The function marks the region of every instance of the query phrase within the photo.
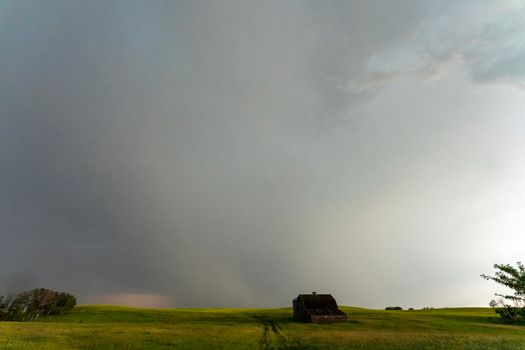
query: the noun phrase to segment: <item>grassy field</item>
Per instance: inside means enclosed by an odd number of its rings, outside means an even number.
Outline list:
[[[340,308],[349,315],[349,321],[340,324],[317,325],[296,323],[291,318],[291,308],[275,309],[142,309],[106,306],[77,306],[72,313],[61,317],[50,317],[40,321],[20,323],[10,322],[0,322],[0,349],[129,349],[348,349],[499,349],[525,349],[525,326],[508,325],[501,323],[492,310],[484,308],[463,308],[408,311],[387,311],[345,307]]]

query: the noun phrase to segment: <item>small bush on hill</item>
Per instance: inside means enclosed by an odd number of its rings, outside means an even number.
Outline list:
[[[386,310],[403,310],[403,308],[399,306],[389,306],[384,309]]]
[[[517,307],[505,304],[501,300],[495,308],[494,308],[496,313],[500,315],[504,320],[514,323],[517,323],[525,320],[525,307]]]
[[[48,289],[41,288],[23,292],[16,295],[12,295],[0,296],[0,320],[7,321],[25,321],[34,320],[41,316],[54,315],[61,315],[71,310],[76,304],[76,299],[72,294],[61,292],[52,291]]]

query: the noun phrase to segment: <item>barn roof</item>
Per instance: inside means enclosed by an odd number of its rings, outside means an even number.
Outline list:
[[[302,300],[304,304],[305,309],[315,309],[332,310],[330,309],[336,310],[338,309],[337,304],[334,298],[329,294],[300,294],[297,298],[298,300]]]

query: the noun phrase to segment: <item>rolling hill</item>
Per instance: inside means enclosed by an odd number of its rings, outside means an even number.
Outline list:
[[[347,323],[319,325],[298,323],[291,320],[291,308],[271,309],[144,309],[108,306],[77,306],[69,315],[48,317],[38,321],[21,323],[11,322],[0,322],[0,349],[84,349],[88,350],[99,349],[241,349],[473,349],[525,349],[525,326],[503,324],[490,308],[459,308],[407,311],[388,311],[349,307],[340,307],[350,316]]]

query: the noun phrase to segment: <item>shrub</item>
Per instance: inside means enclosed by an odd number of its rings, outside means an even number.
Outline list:
[[[525,308],[521,307],[515,307],[505,304],[501,303],[501,307],[497,307],[495,308],[495,312],[501,316],[504,320],[514,323],[517,323],[522,321],[525,320]]]
[[[0,320],[9,321],[23,321],[34,320],[41,316],[55,315],[59,314],[61,315],[71,310],[76,304],[76,299],[72,294],[60,292],[52,291],[48,289],[40,288],[22,292],[17,295],[12,295],[0,296]]]
[[[389,306],[384,309],[386,310],[403,310],[403,308],[399,306]]]

